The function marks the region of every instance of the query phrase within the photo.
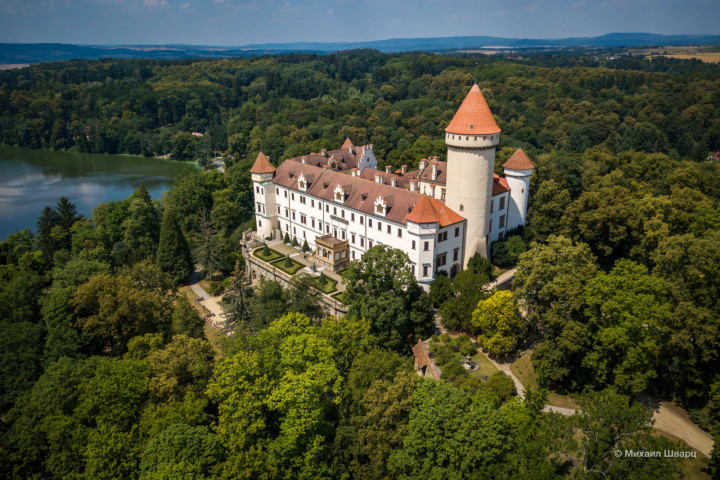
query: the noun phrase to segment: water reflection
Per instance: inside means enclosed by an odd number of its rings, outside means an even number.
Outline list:
[[[163,191],[167,190],[177,174],[184,169],[193,167],[188,164],[175,161],[120,155],[98,155],[38,150],[0,146],[0,240],[4,240],[9,234],[27,227],[34,228],[36,219],[46,205],[54,205],[61,196],[66,196],[77,205],[79,212],[87,216],[96,205],[103,201],[113,201],[125,198],[142,183],[146,185],[153,198],[159,198]]]

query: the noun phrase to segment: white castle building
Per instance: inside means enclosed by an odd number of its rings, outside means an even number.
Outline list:
[[[319,240],[325,244],[328,238],[348,244],[338,255],[348,255],[348,260],[359,259],[371,247],[382,244],[405,251],[410,258],[412,271],[419,283],[428,284],[439,270],[445,270],[452,278],[477,251],[488,258],[490,244],[504,235],[506,231],[525,223],[531,173],[534,166],[522,150],[518,149],[503,166],[505,178],[494,174],[495,152],[501,133],[478,86],[474,84],[446,130],[445,140],[448,147],[448,161],[421,159],[418,170],[409,171],[405,165],[393,172],[389,166],[380,172],[370,144],[356,148],[348,138],[340,149],[284,160],[276,169],[261,152],[251,170],[254,192],[257,231],[260,236],[278,238],[287,234],[302,244],[305,240],[314,251]]]

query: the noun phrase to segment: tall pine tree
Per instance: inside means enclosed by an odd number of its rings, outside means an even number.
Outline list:
[[[186,239],[181,230],[171,207],[168,204],[164,212],[161,226],[158,251],[156,257],[156,264],[165,272],[169,273],[177,284],[192,273],[193,269],[193,265],[190,250]]]

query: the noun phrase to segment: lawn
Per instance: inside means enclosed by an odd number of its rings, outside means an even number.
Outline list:
[[[305,265],[292,259],[291,258],[292,266],[290,267],[285,267],[285,259],[284,257],[279,260],[277,260],[271,263],[274,267],[278,268],[286,273],[290,275],[294,275],[298,271],[304,267]]]
[[[472,356],[472,358],[479,366],[478,370],[470,372],[470,376],[482,378],[484,376],[489,376],[499,371],[483,354],[478,352],[478,353]]]
[[[327,282],[323,285],[319,283],[319,277],[314,278],[316,287],[323,293],[327,295],[331,294],[337,290],[337,280],[333,279],[326,275]]]
[[[278,252],[269,248],[270,254],[267,258],[262,253],[265,247],[261,247],[253,250],[253,255],[257,258],[266,262],[270,263],[280,258],[284,258],[284,256]]]
[[[346,292],[342,291],[336,293],[331,295],[331,297],[337,300],[342,303],[342,304],[347,305],[347,301],[345,300],[345,296]]]
[[[538,389],[537,373],[535,372],[530,359],[532,351],[528,351],[511,364],[510,368],[524,386]],[[578,404],[569,396],[559,394],[555,392],[549,391],[548,396],[548,403],[555,406],[575,409],[579,409]]]

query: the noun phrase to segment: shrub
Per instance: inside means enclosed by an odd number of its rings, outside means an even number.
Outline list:
[[[327,277],[323,274],[325,273],[321,273],[321,274],[318,278],[318,282],[320,285],[324,285],[328,283]]]
[[[502,240],[492,243],[492,258],[494,263],[499,266],[504,268],[508,268],[516,265],[518,261],[519,256],[527,250],[527,245],[520,235],[512,235],[506,237]]]
[[[502,372],[495,372],[484,382],[480,385],[479,392],[482,394],[502,402],[517,394],[515,385],[512,379],[507,375]]]
[[[283,238],[283,242],[286,244],[289,244],[290,242],[290,238],[287,232],[286,232]]]
[[[298,247],[299,246],[299,242],[298,242],[296,237],[293,237],[291,245],[294,247]]]
[[[307,242],[307,240],[304,240],[302,247],[302,251],[305,252],[309,252],[310,250],[310,248]]]
[[[267,244],[265,244],[263,249],[262,252],[262,256],[267,257],[271,256],[271,252]]]
[[[470,338],[467,336],[463,336],[458,339],[459,347],[458,349],[460,354],[464,356],[472,355],[477,352],[477,348]]]
[[[284,263],[284,267],[286,268],[290,268],[293,266],[293,262],[289,256],[287,254]]]

